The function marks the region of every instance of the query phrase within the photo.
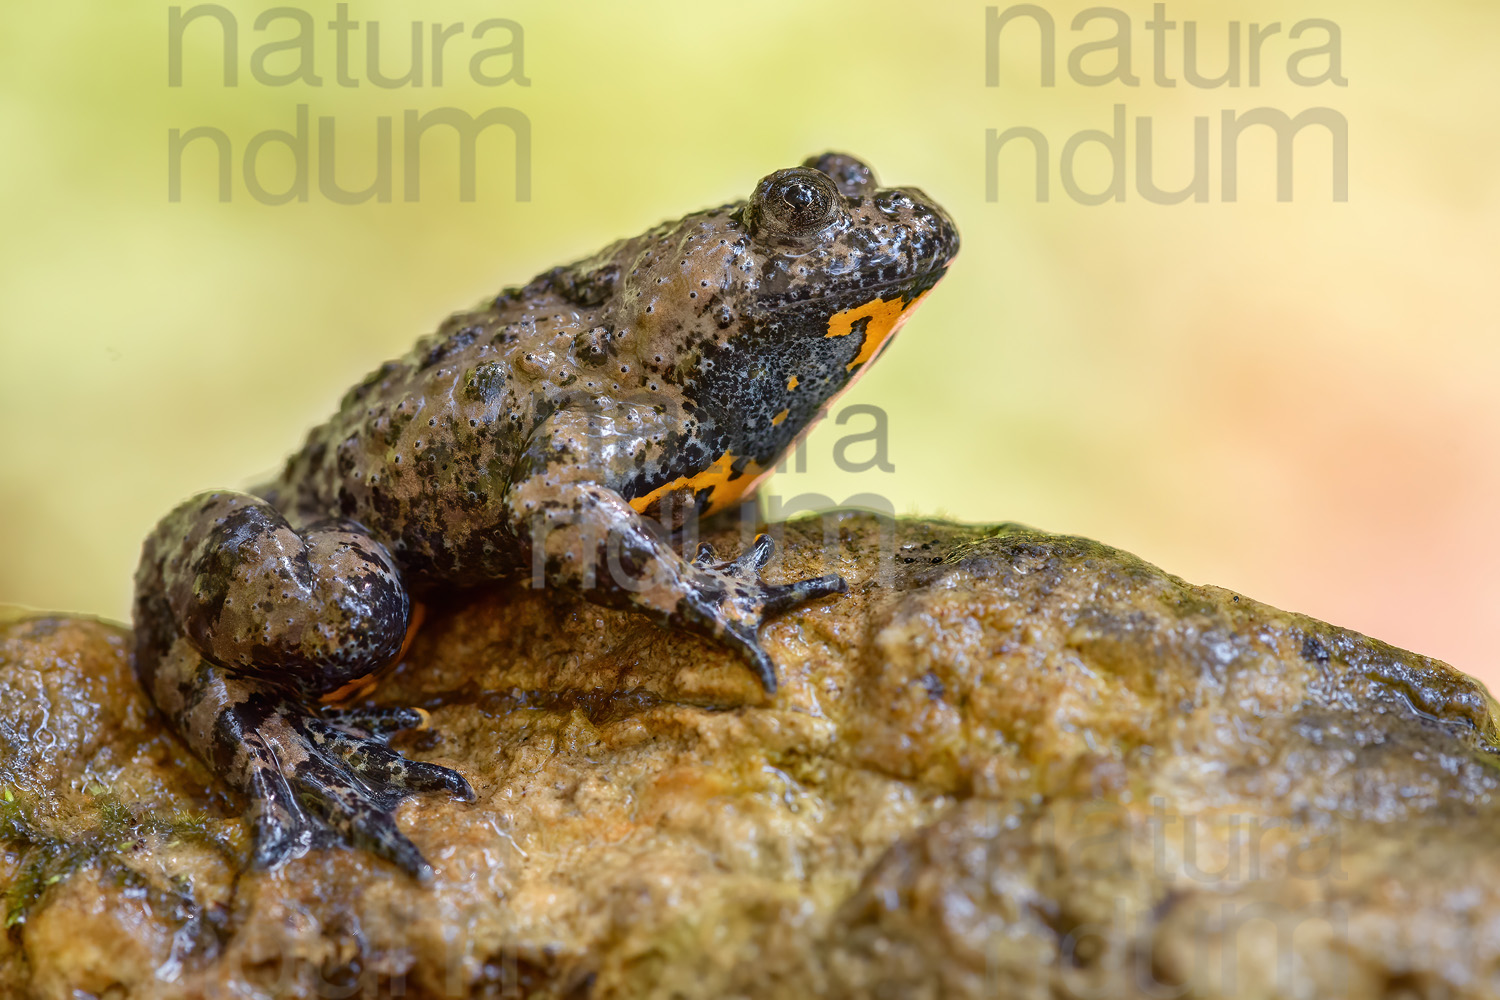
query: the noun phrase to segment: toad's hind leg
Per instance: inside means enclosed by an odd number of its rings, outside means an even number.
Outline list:
[[[296,531],[271,505],[247,494],[213,492],[189,500],[163,519],[146,543],[136,581],[136,667],[144,686],[190,748],[249,800],[255,836],[254,865],[269,867],[336,838],[367,847],[422,878],[431,872],[418,850],[398,829],[392,813],[401,799],[416,792],[443,791],[470,800],[474,793],[459,773],[430,763],[408,760],[385,745],[392,733],[422,723],[423,714],[413,709],[330,710],[317,708],[317,697],[378,670],[398,655],[407,627],[410,606],[396,568],[384,549],[355,523],[328,520]]]

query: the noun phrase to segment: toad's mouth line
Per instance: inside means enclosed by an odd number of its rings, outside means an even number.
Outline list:
[[[935,285],[946,272],[955,255],[950,255],[942,264],[933,264],[902,277],[869,284],[852,284],[846,287],[797,298],[783,296],[765,299],[760,310],[766,316],[805,308],[814,305],[845,301],[855,304],[879,298],[887,298],[886,292],[899,288],[908,299],[915,298]]]

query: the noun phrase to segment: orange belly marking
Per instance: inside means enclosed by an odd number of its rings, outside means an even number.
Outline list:
[[[684,476],[662,485],[649,493],[629,501],[631,507],[638,512],[643,512],[662,496],[687,488],[695,494],[705,489],[710,490],[709,502],[703,513],[711,514],[732,504],[758,479],[761,467],[753,460],[748,463],[737,477],[733,472],[734,455],[727,450],[722,456],[706,469],[690,476]]]
[[[904,305],[900,297],[889,299],[876,298],[859,306],[833,314],[829,319],[826,338],[846,336],[853,332],[856,321],[869,318],[864,330],[864,338],[857,356],[845,368],[850,371],[874,358],[880,348],[900,327],[927,293],[923,292]]]

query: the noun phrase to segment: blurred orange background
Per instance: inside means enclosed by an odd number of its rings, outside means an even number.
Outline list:
[[[525,84],[480,85],[466,61],[507,34],[450,40],[443,84],[389,88],[337,84],[333,3],[310,4],[319,85],[258,83],[250,69],[256,46],[294,34],[287,19],[256,31],[265,4],[224,3],[239,31],[239,85],[223,86],[219,29],[201,20],[185,30],[182,86],[168,86],[169,5],[95,3],[9,6],[0,35],[0,419],[0,602],[126,618],[139,540],[174,502],[203,488],[245,485],[273,469],[356,379],[460,307],[667,217],[748,194],[760,175],[830,147],[867,157],[886,182],[921,185],[958,219],[966,247],[947,279],[846,403],[878,404],[888,412],[891,471],[840,472],[832,446],[848,429],[826,424],[809,442],[809,471],[773,478],[773,495],[880,493],[900,512],[1012,521],[1100,538],[1193,581],[1217,584],[1445,659],[1495,685],[1500,667],[1488,644],[1499,598],[1500,389],[1500,200],[1499,7],[1481,2],[1171,2],[1166,64],[1176,88],[1153,81],[1151,4],[1125,4],[1139,85],[1082,86],[1067,71],[1073,46],[1109,36],[1107,22],[1069,28],[1084,5],[1045,4],[1057,25],[1058,83],[1041,86],[1035,29],[1007,26],[997,49],[998,86],[986,86],[985,4],[840,2],[734,5],[432,1],[420,7],[427,24],[510,18],[522,27]],[[316,148],[308,201],[267,206],[247,193],[239,158],[256,132],[293,128],[299,103],[336,122],[342,186],[369,184],[379,117],[394,120],[396,158],[393,200],[341,206],[318,194]],[[1191,176],[1193,117],[1210,119],[1210,201],[1166,206],[1138,196],[1132,127],[1124,202],[1078,205],[1059,185],[1058,151],[1080,129],[1110,129],[1115,104],[1154,121],[1157,183],[1180,188]],[[480,139],[477,200],[460,201],[450,140],[432,139],[418,201],[403,201],[400,155],[404,111],[504,107],[520,109],[532,123],[532,197],[516,200],[510,136],[496,128]],[[1222,110],[1334,108],[1349,124],[1348,202],[1333,201],[1328,132],[1313,127],[1297,138],[1293,200],[1277,202],[1274,143],[1252,130],[1241,143],[1239,200],[1224,202],[1218,173]],[[1181,80],[1185,22],[1195,21],[1204,73],[1224,71],[1230,21],[1284,26],[1263,48],[1261,84],[1204,89]],[[1288,40],[1290,26],[1312,17],[1338,25],[1343,86],[1289,81],[1286,59],[1327,35]],[[232,199],[221,204],[209,142],[184,155],[181,201],[168,200],[168,130],[220,128],[234,146]],[[997,162],[997,199],[986,199],[986,129],[1034,126],[1050,140],[1051,201],[1039,203],[1024,145],[1009,146]],[[412,4],[350,2],[348,18],[381,25],[382,65],[391,76],[405,70]],[[1102,189],[1108,166],[1097,146],[1078,153],[1080,184]],[[290,165],[264,153],[266,187],[285,187]],[[264,66],[285,73],[297,58],[283,51]],[[361,29],[349,62],[365,77]],[[1113,57],[1097,52],[1082,65],[1098,73]]]

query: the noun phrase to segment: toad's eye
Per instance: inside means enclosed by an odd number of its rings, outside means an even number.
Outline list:
[[[746,209],[745,221],[754,237],[803,242],[819,235],[832,224],[843,218],[842,198],[830,177],[818,170],[799,167],[779,171],[763,179],[756,188]]]

